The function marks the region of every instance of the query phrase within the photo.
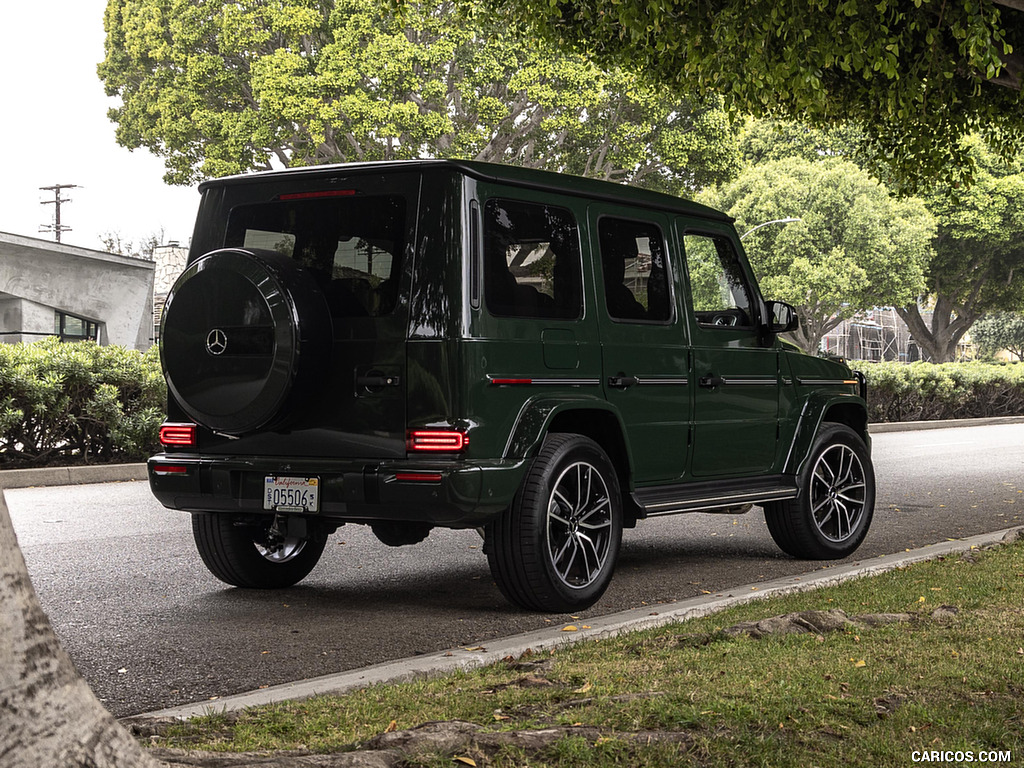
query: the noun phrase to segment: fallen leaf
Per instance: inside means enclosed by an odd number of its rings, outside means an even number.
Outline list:
[[[854,663],[854,667],[859,668],[866,667],[866,661],[862,659],[858,660]]]
[[[465,647],[464,650],[472,652],[479,651],[485,651],[485,647],[481,646],[475,646],[471,647]]]
[[[584,685],[579,688],[574,690],[573,692],[579,694],[585,693],[592,688],[592,684],[589,681],[584,683]]]
[[[393,719],[389,724],[385,730],[385,733],[389,733],[394,732],[397,728],[397,721]]]
[[[574,632],[578,631],[578,627],[574,625],[568,625],[563,627],[561,631],[566,632]]]
[[[452,759],[456,762],[475,767],[477,764],[472,758],[463,756],[457,756]]]

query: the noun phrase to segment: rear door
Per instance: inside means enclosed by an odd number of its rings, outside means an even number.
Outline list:
[[[285,187],[280,181],[227,189],[224,206],[229,209],[223,247],[262,248],[286,254],[312,275],[325,296],[331,319],[333,342],[325,379],[302,422],[283,434],[257,436],[229,445],[231,451],[341,457],[400,457],[405,455],[406,401],[406,343],[409,286],[420,178],[417,173],[382,174],[334,178],[325,175],[293,180]]]
[[[624,422],[632,458],[636,484],[663,482],[679,479],[685,471],[690,413],[690,375],[685,323],[674,307],[668,221],[663,215],[640,209],[633,213],[623,207],[594,204],[590,210],[591,253],[599,287],[597,314],[599,318],[603,360],[603,381],[607,400],[616,407]]]

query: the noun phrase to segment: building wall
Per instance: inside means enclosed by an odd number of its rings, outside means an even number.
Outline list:
[[[54,318],[57,311],[84,318],[100,325],[99,342],[143,350],[152,344],[152,307],[154,266],[152,262],[0,232],[0,293],[6,294],[0,312],[3,332],[22,331],[24,341],[36,340],[54,332]],[[6,335],[0,338],[9,341],[16,338]]]

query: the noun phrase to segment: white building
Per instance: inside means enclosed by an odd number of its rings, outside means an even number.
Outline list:
[[[152,307],[155,266],[151,261],[0,232],[0,340],[8,342],[29,342],[56,335],[68,340],[94,339],[100,343],[144,350],[151,346],[153,339]]]

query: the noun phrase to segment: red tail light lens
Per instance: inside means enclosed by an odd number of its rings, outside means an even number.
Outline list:
[[[444,452],[456,452],[464,450],[468,444],[468,435],[458,430],[410,430],[407,435],[407,447],[409,451]]]
[[[165,446],[188,447],[196,445],[196,432],[197,428],[195,424],[187,423],[164,423],[159,430],[159,439],[161,444]]]
[[[183,475],[188,474],[188,468],[180,465],[171,465],[157,464],[153,466],[153,473],[159,476],[170,475]]]

